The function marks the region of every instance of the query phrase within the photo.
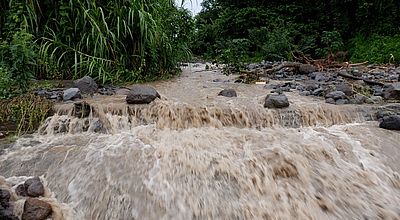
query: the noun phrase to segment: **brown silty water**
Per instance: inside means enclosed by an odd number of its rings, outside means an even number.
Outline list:
[[[287,93],[292,106],[283,110],[270,110],[263,107],[264,97],[270,92],[261,85],[247,85],[212,81],[218,78],[222,81],[233,79],[217,71],[204,71],[204,66],[185,68],[181,77],[170,81],[151,83],[163,97],[149,105],[126,105],[123,95],[108,97],[97,96],[84,100],[92,107],[88,118],[74,118],[74,103],[57,105],[58,114],[48,119],[38,133],[32,136],[20,138],[15,145],[0,155],[0,174],[10,181],[16,182],[17,176],[42,176],[59,212],[54,217],[60,219],[317,219],[400,219],[400,161],[400,132],[379,129],[376,122],[367,122],[375,106],[336,106],[324,104],[323,100],[299,96],[295,93]],[[218,91],[226,88],[234,88],[238,94],[237,98],[218,97]]]

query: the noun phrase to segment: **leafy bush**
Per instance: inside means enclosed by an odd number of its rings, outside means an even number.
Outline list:
[[[350,46],[352,49],[350,50],[352,62],[362,62],[367,61],[371,63],[400,63],[400,35],[392,36],[384,36],[375,35],[368,37],[358,36],[351,40]]]
[[[0,73],[4,79],[2,79],[0,84],[0,88],[2,92],[2,97],[11,96],[10,91],[12,91],[15,93],[22,93],[27,91],[29,87],[29,81],[34,78],[36,62],[37,50],[35,45],[32,39],[33,37],[31,34],[27,33],[23,30],[15,32],[10,42],[4,41],[0,44]],[[4,93],[7,91],[8,95]]]
[[[12,97],[12,86],[13,82],[6,68],[0,67],[0,99],[8,99]]]
[[[325,57],[330,54],[332,54],[339,51],[343,49],[344,45],[344,43],[340,33],[337,31],[323,31],[322,35],[321,36],[321,47],[317,49],[317,54],[321,57]]]

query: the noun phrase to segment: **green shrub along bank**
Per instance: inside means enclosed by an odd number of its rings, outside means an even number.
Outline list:
[[[395,63],[400,64],[400,35],[392,36],[386,36],[374,35],[370,37],[357,36],[353,39],[350,44],[350,48],[352,56],[351,55],[351,60],[355,62],[362,62],[367,60],[372,63]]]
[[[273,0],[269,1],[257,0],[232,1],[226,0],[206,0],[202,3],[203,9],[196,17],[196,29],[192,49],[194,54],[224,62],[228,60],[233,63],[266,60],[292,60],[296,54],[302,54],[314,58],[324,58],[339,52],[347,52],[347,59],[351,58],[351,61],[368,61],[372,63],[400,63],[400,49],[399,45],[400,23],[400,1],[392,0],[364,0],[330,1],[309,0],[293,1]]]
[[[0,85],[7,84],[14,86],[20,85],[20,89],[26,88],[25,83],[31,79],[73,79],[88,75],[92,76],[102,83],[113,83],[131,81],[141,81],[161,77],[178,72],[177,63],[181,61],[190,59],[189,42],[194,25],[193,19],[187,10],[177,6],[173,0],[149,0],[143,1],[127,0],[99,1],[85,0],[69,0],[65,1],[47,0],[15,0],[0,2],[0,50],[1,58],[0,62],[1,74],[8,75],[11,79],[1,81]]]

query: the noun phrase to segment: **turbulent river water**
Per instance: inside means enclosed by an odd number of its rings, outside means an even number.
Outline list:
[[[231,79],[217,71],[204,71],[204,66],[185,68],[182,76],[176,79],[152,84],[163,97],[147,106],[127,106],[123,95],[109,97],[95,96],[86,100],[91,106],[91,116],[83,119],[72,117],[73,104],[57,105],[58,114],[48,119],[37,134],[20,138],[14,145],[0,154],[0,184],[6,180],[15,182],[26,176],[41,176],[57,210],[54,219],[317,219],[400,219],[400,133],[377,128],[377,122],[369,121],[374,106],[337,106],[324,104],[322,100],[299,96],[295,93],[287,93],[292,106],[284,110],[268,110],[263,107],[264,97],[270,92],[261,85],[236,84],[224,81]],[[234,88],[238,94],[237,98],[217,97],[218,91],[226,88]],[[102,129],[98,130],[100,122]]]

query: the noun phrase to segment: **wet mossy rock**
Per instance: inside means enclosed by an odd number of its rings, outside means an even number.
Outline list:
[[[153,88],[148,86],[140,85],[135,85],[129,92],[126,98],[126,102],[129,104],[148,104],[152,102],[157,98],[161,98],[158,92]]]

